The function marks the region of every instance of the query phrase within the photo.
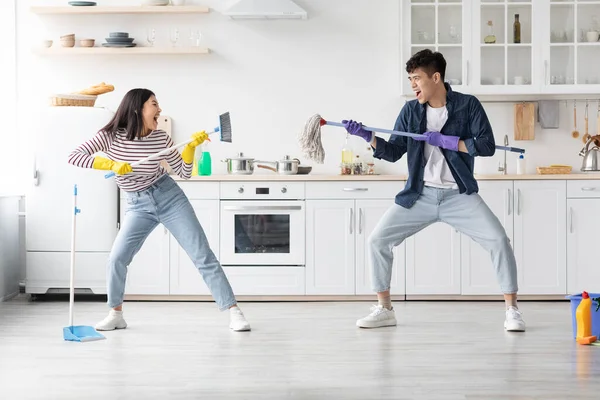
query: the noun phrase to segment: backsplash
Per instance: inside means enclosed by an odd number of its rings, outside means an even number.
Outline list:
[[[145,87],[155,91],[164,114],[172,117],[174,141],[182,141],[198,130],[209,130],[218,124],[218,114],[228,111],[232,114],[233,144],[213,142],[208,147],[213,156],[213,174],[226,173],[226,166],[218,160],[244,152],[246,156],[264,160],[278,160],[287,154],[313,166],[313,174],[337,174],[346,137],[344,129],[328,126],[322,128],[322,139],[326,154],[324,165],[315,165],[301,157],[296,135],[315,112],[332,121],[355,119],[371,126],[391,129],[404,102],[400,94],[400,79],[406,79],[403,60],[399,60],[399,2],[395,0],[377,0],[377,8],[369,0],[297,0],[298,4],[309,12],[309,20],[234,21],[217,12],[232,2],[218,0],[196,1],[187,0],[186,4],[206,5],[214,9],[208,14],[180,15],[102,15],[90,16],[32,15],[28,10],[31,5],[66,5],[67,1],[39,1],[26,0],[17,2],[19,127],[24,147],[31,132],[43,130],[43,124],[31,116],[32,110],[47,106],[49,94],[76,91],[104,81],[113,85],[116,91],[99,96],[96,105],[115,110],[125,92],[134,87]],[[494,130],[497,144],[503,144],[503,136],[508,133],[510,145],[527,149],[527,173],[535,173],[535,166],[554,164],[570,164],[577,173],[583,159],[577,155],[582,146],[584,101],[578,101],[578,129],[582,132],[579,139],[572,139],[572,101],[566,108],[564,100],[560,107],[560,129],[544,130],[536,123],[534,141],[514,141],[513,136],[513,103],[483,103]],[[201,45],[212,49],[209,55],[38,56],[30,49],[51,38],[57,47],[60,36],[75,33],[77,39],[94,38],[98,47],[112,31],[128,32],[139,46],[147,46],[146,31],[152,28],[157,32],[155,46],[171,46],[168,33],[172,27],[180,30],[177,46],[190,46],[190,29],[201,31]],[[494,157],[476,159],[476,174],[496,174],[504,153],[499,150]],[[376,160],[375,172],[387,174],[406,173],[406,159],[394,164]],[[350,142],[355,152],[366,155],[367,145],[362,139],[350,137]],[[596,102],[590,102],[590,132],[596,132]],[[516,173],[517,153],[508,153],[508,174]],[[138,5],[140,1],[98,1],[99,5]],[[99,127],[91,126],[89,132],[82,132],[82,141],[92,136]],[[271,171],[255,172],[270,175]]]

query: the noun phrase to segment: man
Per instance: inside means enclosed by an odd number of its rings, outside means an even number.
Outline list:
[[[505,299],[505,313],[504,328],[508,331],[525,331],[525,324],[517,305],[517,271],[515,257],[506,233],[500,222],[478,194],[478,186],[473,174],[475,156],[488,157],[495,154],[495,143],[491,126],[480,102],[473,96],[455,92],[444,81],[446,62],[442,54],[426,49],[413,55],[406,65],[406,70],[417,99],[406,102],[397,119],[394,130],[424,134],[417,139],[393,134],[388,142],[365,129],[362,124],[351,120],[342,121],[350,134],[362,137],[373,147],[375,158],[396,163],[406,152],[409,175],[405,188],[396,196],[395,203],[383,216],[369,238],[370,261],[373,267],[372,282],[378,298],[378,304],[369,315],[357,321],[357,327],[372,328],[397,325],[389,293],[393,261],[393,248],[429,225],[438,221],[445,222],[474,240],[490,253],[497,279]]]

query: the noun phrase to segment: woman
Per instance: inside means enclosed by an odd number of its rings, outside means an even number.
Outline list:
[[[161,110],[153,92],[147,89],[132,89],[125,96],[111,121],[98,132],[95,137],[79,146],[69,155],[68,162],[79,167],[114,171],[117,186],[126,193],[127,207],[125,217],[114,243],[108,260],[107,277],[108,304],[111,308],[108,316],[96,325],[96,329],[102,331],[126,328],[127,324],[123,317],[122,305],[128,266],[150,233],[161,223],[170,231],[192,260],[211,292],[220,310],[230,309],[230,328],[235,331],[247,331],[251,328],[238,306],[231,287],[218,260],[210,248],[204,232],[189,201],[181,189],[160,164],[161,160],[166,160],[176,174],[186,179],[191,176],[195,148],[209,137],[204,131],[192,135],[195,140],[185,146],[181,154],[176,150],[132,169],[130,164],[174,145],[172,139],[163,130],[157,130]],[[108,158],[93,155],[102,151]]]

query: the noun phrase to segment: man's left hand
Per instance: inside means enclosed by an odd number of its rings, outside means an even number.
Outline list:
[[[424,141],[431,145],[454,151],[459,151],[459,142],[460,138],[457,136],[443,135],[442,133],[430,131],[431,132],[426,132],[420,137],[416,137],[412,139],[419,141]]]

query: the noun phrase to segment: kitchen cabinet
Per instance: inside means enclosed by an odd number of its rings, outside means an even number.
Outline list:
[[[597,245],[598,229],[600,225],[600,217],[597,211],[600,206],[600,183],[596,181],[579,181],[575,182],[567,182],[567,285],[568,293],[579,293],[583,291],[600,292],[600,269],[595,251]]]
[[[440,51],[448,61],[446,79],[451,84],[454,90],[479,95],[592,94],[600,92],[600,72],[594,66],[600,62],[600,42],[598,38],[600,11],[600,1],[576,0],[572,1],[554,0],[525,1],[503,0],[448,1],[444,0],[412,0],[401,3],[401,21],[402,65],[406,62],[412,54],[424,48]],[[513,26],[517,13],[521,27],[520,43],[514,41]],[[402,79],[402,95],[413,95],[407,79]],[[487,43],[485,38],[491,34],[496,38],[492,43]]]
[[[209,295],[211,294],[195,265],[187,254],[177,241],[174,236],[170,235],[170,293],[180,295]],[[207,238],[211,248],[219,259],[219,200],[205,200],[191,199],[190,202],[197,216]]]
[[[514,182],[515,197],[514,202],[514,248],[518,272],[519,294],[566,294],[566,217],[566,181],[545,181],[521,180]]]
[[[308,182],[306,188],[306,225],[307,229],[306,250],[306,295],[374,295],[371,283],[371,266],[369,262],[368,238],[383,214],[393,203],[393,199],[404,183],[392,182],[371,182],[367,183],[355,182]],[[390,294],[404,294],[404,278],[405,274],[404,261],[404,244],[394,250],[395,256]]]
[[[169,240],[170,234],[166,228],[160,223],[148,236],[139,251],[134,257],[128,268],[125,292],[126,295],[164,295],[169,294]],[[121,199],[121,221],[124,221],[127,204],[125,199]]]
[[[491,258],[490,253],[468,236],[461,233],[461,293],[467,295],[479,295],[502,294]],[[514,194],[513,181],[479,181],[479,194],[503,226],[509,239],[513,244],[514,230]]]

